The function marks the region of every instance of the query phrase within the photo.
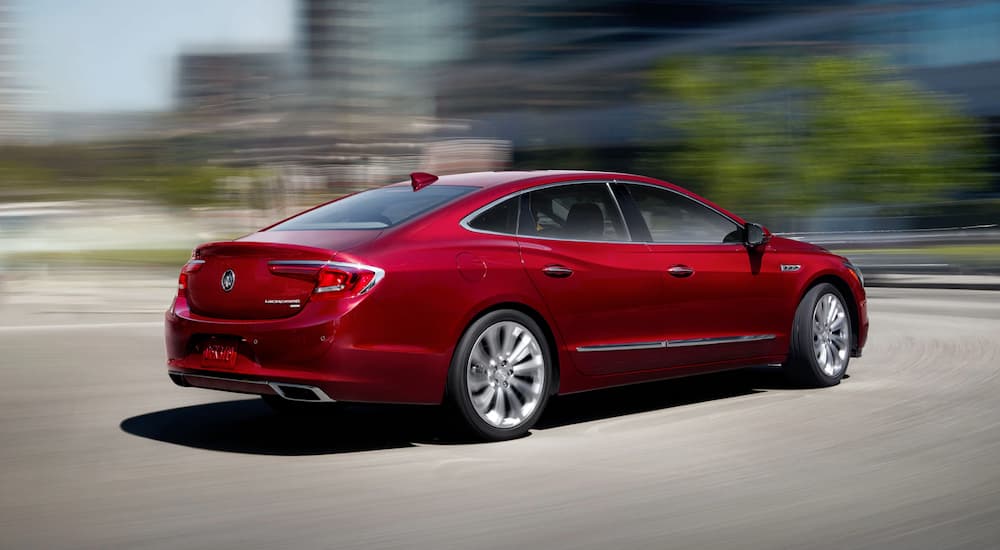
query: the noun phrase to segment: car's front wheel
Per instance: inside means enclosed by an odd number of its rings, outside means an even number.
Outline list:
[[[827,283],[821,283],[808,291],[797,308],[791,336],[789,359],[784,368],[789,377],[797,384],[813,387],[824,387],[838,384],[845,373],[849,364],[852,340],[850,315],[843,296],[835,287]]]
[[[490,440],[504,440],[523,436],[535,424],[547,402],[552,381],[551,354],[542,330],[532,318],[516,310],[498,310],[485,315],[473,323],[462,336],[456,349],[449,372],[448,394],[465,422],[477,436]]]

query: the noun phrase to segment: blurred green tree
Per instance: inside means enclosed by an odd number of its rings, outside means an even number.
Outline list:
[[[178,147],[165,140],[151,141],[128,141],[91,144],[13,146],[0,147],[0,201],[20,201],[25,200],[114,198],[153,200],[170,206],[181,207],[240,202],[243,198],[222,194],[219,183],[229,177],[260,178],[264,170],[211,165],[198,158],[180,159],[173,149]]]
[[[665,122],[672,132],[679,132],[680,144],[650,160],[659,173],[700,191],[709,198],[756,214],[775,210],[808,214],[821,206],[840,203],[925,203],[957,191],[975,188],[983,183],[983,138],[975,120],[962,114],[954,100],[919,88],[877,58],[824,56],[797,58],[755,55],[678,57],[661,64],[652,74],[652,87],[659,98],[666,98],[671,106]]]

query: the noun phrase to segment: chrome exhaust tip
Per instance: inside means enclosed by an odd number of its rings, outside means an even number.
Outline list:
[[[226,376],[217,376],[169,371],[169,376],[176,385],[183,387],[195,387],[249,394],[269,395],[268,391],[263,389],[266,387],[277,396],[290,401],[317,402],[336,402],[317,386],[290,383],[255,380]]]
[[[291,401],[314,402],[333,402],[333,400],[319,388],[314,386],[294,384],[269,382],[268,384],[281,398]]]

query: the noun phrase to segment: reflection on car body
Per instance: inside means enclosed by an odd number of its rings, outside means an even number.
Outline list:
[[[321,401],[453,403],[469,427],[484,439],[506,439],[525,434],[536,422],[551,395],[761,364],[782,364],[790,377],[805,385],[828,386],[839,383],[851,357],[861,354],[868,332],[865,292],[859,271],[848,260],[807,243],[781,238],[679,187],[647,177],[598,171],[483,172],[439,177],[421,173],[406,182],[343,197],[236,240],[200,245],[181,271],[178,293],[165,317],[169,374],[177,384],[258,394],[279,410],[308,409]]]

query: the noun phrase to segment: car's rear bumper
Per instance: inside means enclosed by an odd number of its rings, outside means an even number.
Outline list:
[[[203,373],[186,373],[179,371],[170,371],[168,376],[180,387],[195,387],[250,394],[279,396],[288,400],[310,402],[330,402],[334,401],[318,386],[253,379],[240,375],[213,373],[211,375]]]
[[[422,348],[374,344],[370,331],[385,332],[384,320],[380,323],[355,310],[345,309],[335,304],[309,305],[296,315],[282,319],[253,321],[206,319],[190,312],[183,298],[178,298],[165,316],[165,333],[168,371],[175,384],[261,395],[282,395],[281,386],[299,386],[313,389],[328,400],[400,403],[441,403],[450,355]],[[214,338],[219,338],[236,344],[239,354],[232,367],[207,366],[203,363],[200,344]]]

